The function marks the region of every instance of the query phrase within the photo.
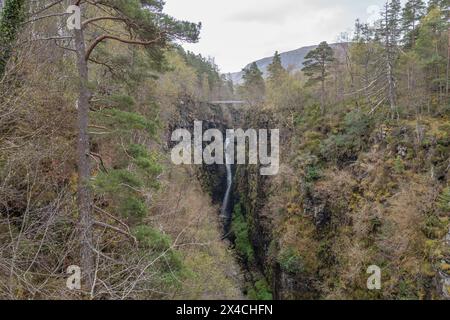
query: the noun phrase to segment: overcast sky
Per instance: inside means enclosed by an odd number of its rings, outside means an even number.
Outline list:
[[[353,27],[355,19],[359,17],[361,20],[373,19],[373,13],[377,7],[381,7],[386,0],[166,0],[165,12],[178,18],[195,22],[202,22],[203,26],[200,41],[196,44],[190,44],[182,45],[189,50],[207,56],[214,57],[222,72],[234,72],[239,71],[248,63],[268,56],[272,56],[275,50],[282,52],[320,43],[322,41],[334,42],[341,32],[348,31]]]

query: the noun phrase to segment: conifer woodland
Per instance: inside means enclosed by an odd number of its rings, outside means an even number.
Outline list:
[[[450,0],[387,0],[378,20],[373,25],[356,20],[353,34],[342,33],[337,44],[320,43],[306,55],[302,70],[287,69],[278,50],[265,73],[253,62],[243,70],[243,83],[233,83],[228,76],[221,74],[214,60],[182,49],[182,44],[200,41],[202,23],[177,20],[164,12],[164,0],[0,0],[0,299],[450,299]],[[223,131],[228,128],[280,128],[280,170],[276,176],[260,176],[258,164],[233,166],[232,219],[230,230],[224,236],[220,210],[227,179],[224,166],[175,165],[171,160],[171,135],[174,128],[191,127],[196,119]],[[368,266],[380,267],[382,290],[367,290]],[[71,30],[66,26],[73,16],[80,12],[80,25]],[[238,106],[222,107],[213,101],[240,101]],[[81,269],[80,283],[70,281],[76,266]]]

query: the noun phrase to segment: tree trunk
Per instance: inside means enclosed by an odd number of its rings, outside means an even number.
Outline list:
[[[393,67],[389,57],[388,59],[388,92],[388,96],[392,114],[393,118],[394,118],[396,114],[398,115],[396,106],[395,85],[395,80],[393,72]]]
[[[88,87],[88,66],[85,57],[85,46],[83,30],[74,30],[75,40],[75,48],[77,55],[77,64],[79,75],[79,85],[78,112],[78,146],[77,150],[78,178],[78,207],[80,222],[81,260],[81,266],[83,277],[83,287],[90,292],[93,284],[94,258],[92,248],[93,228],[92,208],[91,197],[89,187],[90,173],[88,124],[89,116],[89,103],[91,94]]]
[[[416,38],[415,40],[416,34],[416,11],[414,8],[413,13],[412,30],[412,36],[411,49],[413,49],[415,48]]]
[[[450,72],[450,28],[449,26],[448,33],[448,48],[447,65],[446,82],[446,97],[448,100],[449,90],[449,84],[450,78],[449,80]]]
[[[369,82],[370,77],[369,66],[370,62],[370,58],[368,56],[366,60],[365,59],[364,70],[365,74],[364,72],[365,77],[364,82],[364,89],[365,97],[367,105],[370,105],[370,97],[369,93],[370,93],[369,87],[370,81]]]
[[[395,79],[394,70],[394,66],[395,52],[394,54],[395,46],[395,40],[391,40],[393,30],[389,27],[389,23],[388,2],[385,7],[385,21],[384,19],[385,25],[385,49],[386,65],[387,69],[386,71],[387,75],[388,89],[388,98],[390,106],[393,120],[397,114],[398,119],[398,111],[396,105]]]
[[[325,61],[322,65],[322,71],[321,88],[321,114],[324,115],[325,113],[325,77],[326,73],[325,66]]]
[[[325,113],[325,80],[322,80],[321,97],[321,112],[323,116]]]
[[[392,114],[393,119],[394,118],[396,114],[396,107],[395,86],[395,80],[393,64],[393,56],[391,51],[393,50],[392,45],[389,39],[389,33],[387,30],[386,35],[386,55],[388,86],[388,97]],[[385,22],[388,23],[388,21]]]

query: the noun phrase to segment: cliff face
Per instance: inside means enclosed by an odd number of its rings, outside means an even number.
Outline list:
[[[277,176],[260,176],[260,166],[250,165],[244,165],[237,168],[235,178],[235,202],[239,208],[235,207],[235,211],[239,211],[244,217],[248,234],[249,245],[251,246],[251,255],[240,252],[237,245],[238,252],[246,265],[248,273],[247,280],[247,286],[257,291],[269,290],[273,299],[310,299],[319,298],[316,286],[317,279],[306,273],[283,269],[278,258],[282,250],[280,233],[281,222],[279,218],[286,204],[278,202],[276,198],[288,191],[283,187],[286,172],[282,172]],[[272,129],[276,127],[276,123],[270,113],[260,112],[247,114],[244,119],[245,125],[249,128],[259,128]],[[267,288],[258,288],[258,281],[261,277],[267,283]],[[287,142],[287,137],[283,131],[281,145]],[[310,238],[311,244],[315,241]]]
[[[277,176],[261,176],[258,164],[235,166],[232,199],[233,207],[233,221],[229,236],[245,274],[245,293],[252,299],[436,299],[445,298],[448,290],[450,251],[444,240],[448,234],[449,221],[447,204],[441,200],[447,198],[445,184],[449,177],[448,157],[450,150],[448,123],[441,119],[427,119],[422,126],[421,141],[417,141],[416,124],[407,121],[380,126],[364,118],[356,118],[349,122],[352,133],[324,127],[301,127],[281,130],[281,167]],[[191,128],[194,120],[204,120],[204,128],[217,128],[224,132],[226,128],[260,128],[273,129],[279,126],[273,112],[238,109],[225,109],[219,106],[183,103],[181,116],[174,126]],[[221,204],[226,185],[226,171],[224,166],[201,166],[197,172],[204,188],[217,204]],[[382,272],[382,290],[367,290],[367,268],[372,265],[379,266]]]
[[[233,123],[239,119],[239,112],[232,107],[200,102],[196,102],[189,97],[181,97],[177,109],[170,122],[168,133],[171,134],[175,130],[180,128],[189,130],[193,135],[194,129],[194,121],[202,121],[203,132],[209,129],[218,129],[225,135],[226,129],[233,127]],[[205,191],[209,193],[212,199],[215,204],[221,204],[226,188],[226,170],[225,166],[216,164],[210,165],[203,164],[197,168],[197,175]],[[169,149],[175,145],[169,134],[166,138]],[[205,147],[206,143],[202,146]]]
[[[280,173],[273,177],[261,177],[256,166],[240,166],[236,171],[235,201],[239,206],[236,210],[243,214],[253,257],[246,249],[241,255],[251,271],[256,270],[263,275],[275,299],[439,299],[448,297],[450,246],[444,241],[448,235],[449,224],[446,182],[449,178],[448,156],[450,151],[448,122],[440,118],[431,118],[423,121],[421,141],[417,141],[416,124],[406,121],[384,125],[374,125],[362,118],[351,125],[353,129],[361,127],[355,137],[332,134],[304,128],[282,131],[282,152]],[[372,265],[380,267],[382,274],[382,290],[367,289],[367,268]],[[247,115],[245,122],[248,127],[276,127],[276,123],[261,113]],[[345,144],[335,149],[335,139],[361,140],[356,148]],[[319,159],[310,161],[315,153]]]

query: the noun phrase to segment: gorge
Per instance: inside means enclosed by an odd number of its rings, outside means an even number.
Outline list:
[[[163,0],[80,1],[68,0],[0,0],[0,267],[0,299],[161,300],[435,300],[450,299],[450,61],[448,1],[386,1],[381,20],[370,24],[356,19],[353,34],[341,34],[342,43],[328,44],[321,36],[314,40],[316,45],[282,53],[275,27],[281,21],[262,20],[274,34],[256,30],[243,41],[261,43],[267,35],[269,49],[244,57],[253,46],[246,47],[233,39],[246,34],[228,32],[232,41],[209,31],[201,38],[202,24],[165,14]],[[213,58],[187,51],[185,43],[205,42],[211,36],[241,64],[267,54],[236,74],[223,74]],[[201,16],[212,1],[178,1]],[[67,25],[67,7],[72,6],[80,24]],[[286,33],[292,49],[309,40]],[[312,21],[295,20],[306,33],[311,34]],[[351,2],[344,1],[332,6],[346,11]],[[247,31],[247,19],[232,24]],[[335,34],[334,24],[324,23],[320,26]],[[302,1],[293,0],[300,14]],[[68,277],[80,280],[71,286]],[[267,1],[273,8],[282,4]]]

